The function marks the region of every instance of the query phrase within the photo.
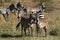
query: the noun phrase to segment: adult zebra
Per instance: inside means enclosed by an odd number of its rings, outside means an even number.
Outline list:
[[[26,34],[27,28],[29,33],[30,33],[29,29],[31,28],[32,31],[31,23],[32,25],[35,21],[35,20],[31,13],[29,11],[28,13],[26,9],[24,9],[20,11],[20,13],[19,18],[22,18],[18,20],[20,20],[20,21],[16,27],[17,30],[19,26],[21,23],[21,35],[23,35],[23,30],[26,36],[27,32]],[[31,33],[32,33],[32,32],[31,31]]]
[[[44,29],[45,33],[45,36],[47,36],[47,31],[48,27],[47,24],[48,26],[48,21],[46,21],[46,18],[45,20],[43,12],[41,8],[35,8],[31,9],[31,10],[36,21],[36,31],[38,36],[38,31],[40,31],[40,29]],[[33,27],[32,27],[33,29],[35,28]]]
[[[48,26],[48,22],[44,17],[44,15],[40,14],[41,12],[42,11],[35,13],[36,23],[36,28],[37,34],[38,36],[38,31],[39,33],[40,29],[44,29],[45,33],[45,38],[47,36]]]

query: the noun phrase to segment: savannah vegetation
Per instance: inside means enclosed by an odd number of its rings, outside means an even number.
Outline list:
[[[0,15],[0,40],[60,40],[60,0],[29,0],[31,1],[27,0],[17,0],[20,1],[25,5],[30,6],[34,6],[38,4],[40,2],[45,2],[46,8],[45,17],[48,22],[48,36],[46,37],[31,37],[27,36],[26,38],[25,36],[23,37],[18,36],[20,35],[20,27],[17,32],[16,30],[16,26],[18,23],[19,22],[16,16],[16,14],[15,16],[12,12],[10,15],[9,21],[6,22],[1,14]],[[5,7],[6,7],[11,3],[15,1],[16,2],[18,1],[15,0],[0,0],[0,6]],[[27,2],[24,2],[25,1]],[[29,4],[30,3],[32,4]],[[35,5],[35,3],[36,3],[36,4]],[[43,35],[43,34],[42,33],[42,35]],[[4,36],[5,36],[5,37],[4,38]],[[12,38],[12,36],[13,36],[13,37]]]

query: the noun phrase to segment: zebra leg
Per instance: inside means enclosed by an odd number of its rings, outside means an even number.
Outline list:
[[[7,18],[9,18],[9,14],[7,12]]]
[[[31,26],[31,33],[33,37],[33,28]]]
[[[6,17],[7,22],[8,21],[9,15],[7,12]]]
[[[36,23],[36,27],[37,35],[38,36],[39,29],[39,25],[40,24]]]
[[[38,29],[36,27],[37,34],[37,38],[38,36]]]
[[[24,35],[28,35],[26,33],[26,28],[24,28]]]
[[[28,33],[31,34],[32,34],[32,29],[31,24],[29,24]]]
[[[7,21],[6,18],[6,14],[3,14],[3,16],[5,20],[6,21]]]
[[[31,25],[29,25],[28,32],[29,34],[27,35],[31,35],[33,30],[32,29]]]
[[[9,14],[10,13],[6,12],[6,18],[8,18]]]
[[[21,34],[23,37],[23,27],[21,27]]]
[[[43,28],[45,32],[45,37],[47,37],[47,31],[46,26]]]
[[[20,22],[19,22],[16,27],[16,31],[17,30],[20,24]]]

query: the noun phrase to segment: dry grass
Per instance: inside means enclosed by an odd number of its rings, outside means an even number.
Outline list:
[[[4,34],[15,35],[20,35],[20,31],[16,31],[16,25],[18,24],[18,20],[16,16],[17,15],[11,14],[10,13],[10,17],[8,22],[5,21],[2,15],[0,15],[0,35]],[[45,13],[45,17],[47,21],[48,19],[48,21],[49,27],[48,25],[49,31],[50,31],[55,28],[58,28],[60,30],[60,10],[57,10],[51,13]],[[45,38],[41,37],[32,37],[34,38],[27,36],[29,37],[21,37],[23,38],[17,37],[19,38],[15,37],[11,38],[11,37],[4,38],[0,37],[0,40],[9,40],[7,39],[12,40],[59,40],[60,38],[57,36],[49,36]],[[19,28],[19,30],[20,30],[20,29]],[[59,32],[60,32],[60,31],[59,31]]]
[[[0,36],[1,34],[9,34],[9,35],[20,35],[20,30],[19,31],[16,31],[16,26],[18,24],[18,19],[17,18],[16,15],[13,14],[12,13],[10,15],[9,21],[7,22],[4,20],[3,16],[0,14]],[[45,17],[48,22],[49,26],[48,26],[49,29],[48,31],[50,32],[52,29],[57,28],[58,30],[60,30],[60,9],[59,10],[58,9],[54,11],[52,13],[45,13]],[[19,37],[17,38],[17,37],[7,37],[7,38],[0,37],[0,40],[60,40],[60,37],[59,36],[50,36],[50,35],[47,37],[46,38],[45,37],[43,38],[43,37]],[[60,0],[58,0],[56,1],[56,0],[54,0],[54,7],[59,8],[60,7],[60,3],[59,2],[60,2]],[[25,5],[26,4],[26,6],[34,7],[35,6],[34,3],[28,2],[24,4]],[[33,4],[31,5],[31,4]],[[57,7],[56,6],[57,6]],[[60,32],[60,31],[59,31]],[[60,34],[60,33],[59,33]]]

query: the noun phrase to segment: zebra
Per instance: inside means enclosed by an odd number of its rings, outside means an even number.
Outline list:
[[[30,30],[29,30],[31,27],[31,32],[32,34],[32,29],[31,24],[33,24],[33,21],[31,21],[35,19],[33,18],[32,14],[29,14],[24,12],[24,13],[23,15],[21,10],[21,16],[19,17],[20,19],[18,20],[20,20],[16,27],[17,30],[19,26],[21,23],[21,35],[23,35],[23,30],[24,32],[24,34],[27,35],[27,31],[26,33],[27,29],[30,35]]]
[[[0,8],[0,15],[1,13],[6,21],[8,20],[5,18],[8,18],[10,13],[9,9],[1,7]]]
[[[6,8],[10,10],[10,12],[16,13],[16,16],[20,10],[20,9],[24,7],[22,3],[18,2],[19,3],[14,4],[16,3],[12,3]]]
[[[41,8],[43,12],[45,11],[46,7],[44,2],[38,4],[38,8]]]

